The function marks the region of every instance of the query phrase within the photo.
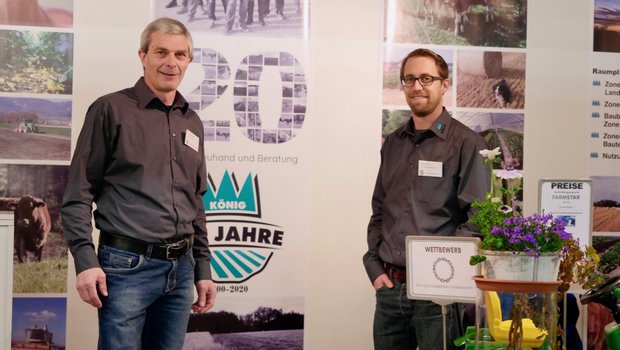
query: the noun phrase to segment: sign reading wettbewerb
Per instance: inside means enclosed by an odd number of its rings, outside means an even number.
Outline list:
[[[472,277],[478,274],[478,266],[469,266],[470,256],[477,254],[478,238],[460,237],[412,236],[406,236],[407,258],[407,291],[409,299],[419,299],[436,301],[475,302],[477,293],[475,283]]]

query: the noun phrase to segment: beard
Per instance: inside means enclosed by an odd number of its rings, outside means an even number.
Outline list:
[[[415,116],[420,117],[425,117],[435,112],[442,101],[441,97],[438,99],[434,99],[425,95],[426,101],[421,101],[424,103],[420,103],[412,100],[413,98],[408,99],[408,103],[411,110]]]

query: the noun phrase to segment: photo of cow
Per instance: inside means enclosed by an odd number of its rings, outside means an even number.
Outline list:
[[[385,28],[385,42],[470,46],[526,48],[527,16],[527,0],[402,0],[390,1],[386,0],[384,5],[389,28]]]
[[[67,246],[62,236],[62,225],[60,217],[60,207],[68,174],[68,166],[0,164],[0,210],[12,212],[14,216],[14,252],[13,293],[66,293],[67,283]]]
[[[4,97],[0,96],[0,158],[7,160],[43,160],[70,161],[72,103],[71,99],[59,98],[54,99],[46,98],[34,98]]]

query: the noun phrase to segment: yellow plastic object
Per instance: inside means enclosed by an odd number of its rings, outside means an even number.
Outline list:
[[[498,294],[493,291],[485,291],[484,293],[488,326],[491,335],[495,340],[508,342],[510,326],[512,321],[510,320],[503,321],[500,300]],[[523,338],[523,344],[533,348],[541,347],[548,332],[537,328],[531,319],[527,318],[522,318]]]

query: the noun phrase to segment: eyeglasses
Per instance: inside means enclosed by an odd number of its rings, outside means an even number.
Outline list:
[[[436,76],[433,76],[424,74],[418,77],[417,77],[410,75],[405,76],[401,81],[402,85],[408,87],[410,87],[414,85],[416,81],[419,81],[422,86],[428,86],[432,85],[434,81],[439,80],[444,80],[444,78]]]

